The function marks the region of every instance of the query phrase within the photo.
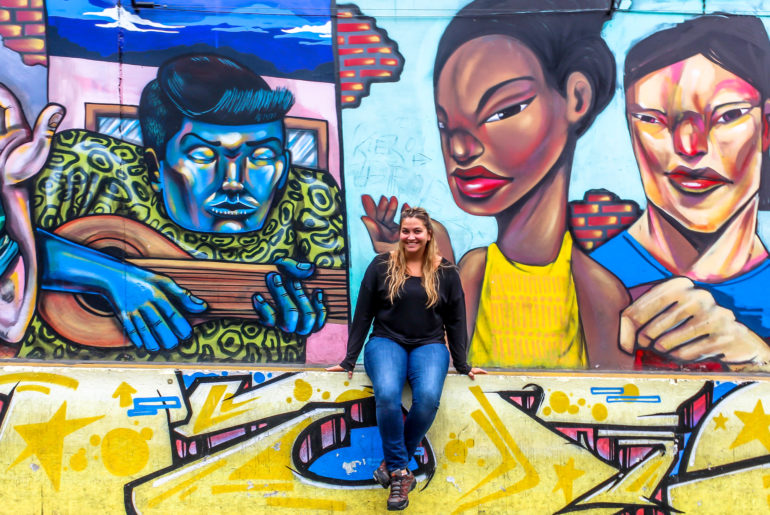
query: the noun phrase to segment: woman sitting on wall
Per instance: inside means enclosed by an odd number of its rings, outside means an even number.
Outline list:
[[[595,1],[476,0],[463,8],[449,23],[439,43],[434,70],[434,96],[448,183],[456,204],[471,215],[495,217],[498,229],[496,241],[487,247],[472,249],[458,263],[466,297],[471,361],[484,366],[513,367],[584,368],[588,366],[621,368],[630,367],[630,360],[617,345],[619,313],[628,302],[623,285],[574,245],[567,227],[567,195],[575,144],[612,97],[615,78],[615,61],[601,34],[607,7],[597,11]],[[366,199],[370,219],[383,219],[383,212]],[[367,223],[375,243],[380,235]]]

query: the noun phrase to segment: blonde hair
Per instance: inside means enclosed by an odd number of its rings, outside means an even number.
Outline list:
[[[425,209],[418,207],[402,209],[399,227],[399,233],[404,220],[408,218],[416,218],[422,222],[431,237],[427,243],[423,254],[421,283],[426,292],[428,299],[426,307],[430,308],[438,303],[439,296],[438,291],[438,268],[435,264],[438,256],[438,249],[434,236],[433,225],[430,217]],[[405,251],[403,241],[399,240],[397,248],[390,253],[386,279],[388,286],[388,296],[391,303],[396,299],[404,285],[408,276]]]

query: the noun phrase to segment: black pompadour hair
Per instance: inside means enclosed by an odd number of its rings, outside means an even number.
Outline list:
[[[142,92],[139,108],[139,118],[145,146],[154,150],[160,160],[164,159],[166,142],[179,131],[184,118],[222,125],[243,125],[269,122],[282,119],[294,103],[294,97],[289,90],[283,88],[271,89],[264,79],[246,67],[229,58],[216,55],[194,54],[177,57],[163,64],[158,71],[157,78],[148,83]]]

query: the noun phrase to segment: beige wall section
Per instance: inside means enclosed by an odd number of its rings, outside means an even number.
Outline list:
[[[349,382],[344,374],[282,369],[193,369],[5,366],[0,373],[0,499],[16,513],[90,513],[98,505],[104,513],[372,513],[384,511],[386,492],[367,479],[378,447],[368,378],[360,372]],[[635,512],[641,507],[670,507],[685,513],[757,513],[770,511],[770,380],[741,378],[532,374],[527,376],[496,374],[472,382],[465,376],[449,375],[439,413],[427,439],[426,452],[418,468],[420,482],[411,497],[410,513],[555,513],[563,510],[585,513]],[[678,461],[679,476],[671,475]]]

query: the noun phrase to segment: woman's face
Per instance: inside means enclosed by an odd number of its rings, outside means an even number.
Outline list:
[[[478,37],[463,44],[449,58],[440,74],[435,93],[436,110],[448,182],[455,201],[460,208],[473,215],[495,215],[510,207],[536,186],[558,161],[568,140],[569,124],[566,117],[567,101],[548,85],[538,59],[530,49],[514,38],[500,35]]]
[[[714,232],[759,192],[762,154],[767,145],[763,141],[763,102],[760,94],[752,85],[701,55],[697,55],[651,73],[630,86],[626,92],[627,116],[634,149],[648,201],[690,230],[700,232]]]
[[[427,245],[431,238],[431,234],[426,227],[422,220],[416,217],[406,217],[401,220],[400,227],[400,240],[403,246],[405,252],[409,255],[422,255]]]

